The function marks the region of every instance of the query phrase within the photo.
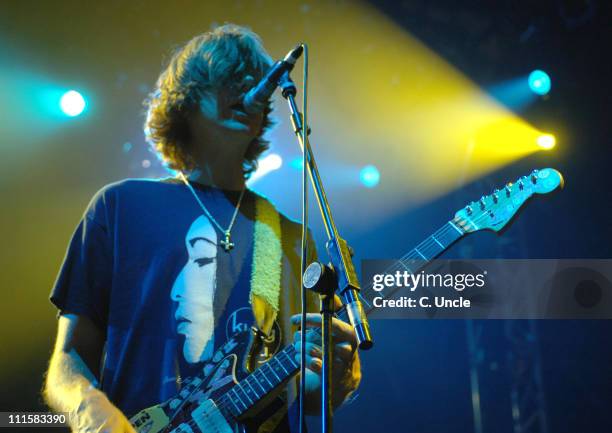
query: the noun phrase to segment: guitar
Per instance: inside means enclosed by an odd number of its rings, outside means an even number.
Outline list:
[[[236,334],[214,353],[213,357],[214,367],[184,381],[180,393],[175,397],[158,405],[142,410],[129,420],[139,433],[245,433],[257,430],[258,419],[257,415],[270,401],[274,392],[287,383],[299,370],[299,364],[296,360],[297,352],[293,345],[288,345],[260,366],[255,368],[250,358],[257,340],[257,330],[252,330]],[[536,194],[547,194],[563,186],[563,179],[560,172],[546,167],[516,180],[456,212],[454,217],[397,262],[416,273],[461,238],[470,233],[482,230],[491,230],[498,232],[505,227],[529,198]],[[359,292],[367,313],[372,311],[372,299],[381,295],[369,286]],[[340,310],[337,316],[343,320],[348,321],[346,310]],[[310,332],[321,332],[317,328]]]

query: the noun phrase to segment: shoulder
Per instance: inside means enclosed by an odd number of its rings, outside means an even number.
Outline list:
[[[161,190],[175,188],[177,184],[170,178],[126,178],[103,186],[92,197],[89,204],[86,209],[85,216],[96,221],[107,220],[109,215],[113,213],[117,206],[123,201],[128,201],[137,198],[141,199],[145,197],[149,194],[157,194]]]
[[[282,231],[283,231],[283,236],[290,235],[290,237],[294,237],[295,235],[300,236],[302,223],[290,217],[280,210],[278,208],[269,198],[262,194],[253,190],[249,189],[249,192],[254,196],[256,200],[262,200],[268,203],[273,210],[279,215],[280,222]]]
[[[175,178],[165,177],[167,178],[127,178],[105,185],[98,191],[94,197],[100,196],[101,197],[110,198],[117,195],[126,194],[137,192],[156,191],[163,188],[172,188],[179,183],[173,179]]]

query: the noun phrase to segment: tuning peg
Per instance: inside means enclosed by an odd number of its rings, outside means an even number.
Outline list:
[[[467,207],[466,205],[466,211],[468,215],[472,215],[473,211],[472,207],[468,205]]]
[[[530,178],[531,177],[532,184],[536,184],[537,183],[538,175],[538,170],[537,169],[532,171]]]
[[[498,192],[499,194],[499,189],[495,189],[493,192],[492,198],[493,198],[494,203],[498,203],[498,197],[499,199]]]
[[[507,183],[504,189],[507,197],[510,197],[512,184],[510,181],[509,183]]]
[[[482,210],[484,210],[486,206],[485,198],[486,197],[482,196],[479,201],[480,206]]]
[[[518,181],[519,189],[522,190],[524,189],[524,183],[522,178]]]

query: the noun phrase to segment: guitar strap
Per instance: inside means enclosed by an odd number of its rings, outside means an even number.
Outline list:
[[[280,217],[279,213],[270,202],[257,194],[255,206],[254,241],[251,281],[251,287],[249,299],[258,329],[268,336],[278,313],[281,286],[282,258],[282,245]]]

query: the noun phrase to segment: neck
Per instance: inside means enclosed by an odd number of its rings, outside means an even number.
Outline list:
[[[222,189],[239,191],[245,189],[245,181],[242,169],[242,164],[241,160],[237,167],[228,165],[227,163],[220,169],[215,169],[215,166],[209,163],[199,164],[198,168],[192,172],[188,177],[189,180],[197,183]]]

